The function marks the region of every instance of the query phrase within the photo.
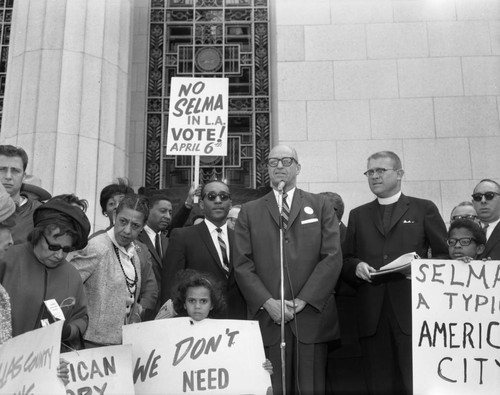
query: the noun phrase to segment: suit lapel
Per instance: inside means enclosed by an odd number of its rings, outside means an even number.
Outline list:
[[[287,230],[290,229],[297,217],[303,205],[303,198],[302,191],[297,188],[296,189],[293,197],[292,204],[290,210],[290,211]]]
[[[162,252],[164,258],[168,245],[168,239],[163,233],[161,236],[161,240]]]
[[[155,261],[162,267],[162,263],[160,258],[151,240],[145,231],[144,229],[141,233],[143,235],[140,239],[148,248],[149,251]]]
[[[198,229],[201,238],[205,244],[209,252],[217,266],[226,274],[226,271],[224,270],[217,251],[215,247],[214,243],[207,226],[204,222],[195,227]]]
[[[400,199],[397,202],[392,214],[391,219],[391,223],[389,229],[389,231],[399,222],[404,214],[408,211],[409,207],[409,202],[408,198],[404,195],[401,195]]]
[[[485,246],[485,249],[481,256],[486,257],[492,250],[499,241],[500,239],[500,229],[499,222],[491,234]]]
[[[233,264],[232,263],[234,251],[233,247],[234,245],[234,231],[228,227],[227,229],[228,231],[229,251],[230,251],[229,260],[229,267],[231,273],[233,266]]]
[[[274,193],[274,191],[270,191],[265,197],[265,203],[268,210],[271,216],[275,222],[278,227],[279,225],[279,210]]]

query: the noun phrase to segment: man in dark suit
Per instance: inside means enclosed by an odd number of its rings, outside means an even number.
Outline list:
[[[423,258],[427,258],[430,247],[434,258],[447,259],[448,253],[446,227],[434,203],[430,201],[406,196],[401,193],[401,183],[404,172],[399,158],[394,152],[383,151],[374,154],[368,158],[367,176],[370,189],[378,198],[351,211],[348,223],[344,255],[343,278],[357,286],[358,320],[365,372],[368,387],[370,394],[412,394],[411,291],[411,281],[403,276],[377,281],[371,278],[371,274],[405,253],[415,252]]]
[[[331,394],[344,393],[361,394],[366,393],[366,386],[362,370],[358,369],[361,363],[361,349],[357,324],[357,315],[356,290],[341,277],[337,283],[336,288],[336,299],[340,328],[341,340],[330,343],[329,348],[327,370],[327,393]],[[339,223],[341,245],[343,252],[347,228],[342,221],[345,206],[342,197],[338,194],[334,192],[324,192],[320,193],[332,201]]]
[[[226,226],[226,218],[231,206],[231,197],[228,186],[220,181],[213,181],[206,184],[203,188],[199,205],[205,217],[204,222],[193,226],[175,229],[171,233],[168,247],[163,260],[161,295],[162,304],[170,299],[175,285],[176,275],[179,271],[187,268],[210,273],[219,281],[227,286],[227,300],[228,308],[227,315],[219,318],[244,318],[246,309],[242,296],[234,280],[232,265],[234,238],[234,232]]]
[[[244,204],[238,218],[235,230],[235,269],[236,279],[248,305],[248,318],[259,321],[266,353],[273,366],[272,385],[275,394],[283,393],[280,344],[281,305],[280,296],[281,281],[280,258],[280,222],[284,228],[283,247],[284,279],[286,363],[285,372],[287,393],[324,394],[328,343],[340,336],[334,293],[334,288],[340,274],[342,262],[338,221],[331,201],[324,196],[312,194],[296,188],[296,179],[301,169],[295,149],[287,146],[277,146],[271,150],[268,160],[268,170],[273,190],[260,199]],[[279,205],[283,207],[281,222]]]
[[[493,260],[500,260],[500,226],[498,226],[500,219],[500,185],[492,179],[482,179],[476,186],[472,195],[473,200],[472,202],[486,234],[487,241],[484,252],[478,257],[479,259],[486,258],[490,258]]]
[[[323,192],[320,194],[325,196],[332,201],[334,210],[337,217],[339,221],[340,236],[341,246],[345,240],[346,233],[348,228],[343,224],[342,219],[345,207],[342,197],[338,193],[332,192]]]
[[[170,226],[172,218],[172,204],[168,196],[157,194],[148,197],[149,207],[149,215],[145,226],[137,238],[147,246],[152,258],[153,270],[159,287],[161,283],[162,260],[168,245],[168,240],[164,233]]]

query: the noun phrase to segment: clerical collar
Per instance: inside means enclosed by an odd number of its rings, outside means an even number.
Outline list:
[[[399,199],[402,193],[400,190],[399,192],[392,196],[391,197],[383,198],[378,197],[377,199],[380,205],[388,205],[396,203]]]

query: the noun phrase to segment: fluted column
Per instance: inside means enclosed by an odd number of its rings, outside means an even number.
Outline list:
[[[54,194],[75,192],[80,197],[88,199],[90,204],[88,214],[91,222],[103,223],[98,197],[102,187],[118,176],[127,176],[128,135],[127,131],[129,58],[132,26],[131,20],[132,0],[16,0],[14,6],[4,107],[0,141],[7,144],[19,145],[27,150],[30,160],[27,171],[41,178],[43,187]]]

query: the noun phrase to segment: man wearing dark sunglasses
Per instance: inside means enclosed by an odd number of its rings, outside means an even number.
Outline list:
[[[498,225],[500,221],[500,185],[495,181],[491,179],[483,179],[475,186],[472,196],[472,203],[481,222],[483,230],[485,231],[487,240],[485,248],[483,252],[478,258],[490,258],[493,260],[500,260],[500,228]]]
[[[200,224],[172,230],[167,249],[164,256],[161,280],[161,300],[162,304],[171,299],[177,273],[185,268],[213,274],[218,281],[227,285],[227,291],[226,298],[228,306],[227,314],[223,318],[238,319],[245,318],[246,306],[235,282],[232,267],[234,236],[233,230],[228,228],[226,221],[232,202],[229,188],[224,182],[215,180],[205,184],[202,190],[199,206],[206,219]]]

